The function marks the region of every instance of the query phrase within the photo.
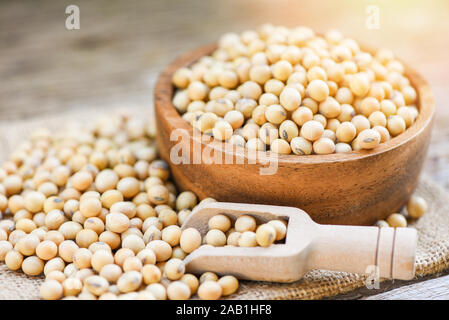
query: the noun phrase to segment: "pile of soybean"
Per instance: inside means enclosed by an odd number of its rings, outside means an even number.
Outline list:
[[[264,24],[257,30],[248,30],[241,33],[226,33],[218,41],[217,49],[187,67],[182,67],[174,73],[172,81],[177,90],[172,100],[175,107],[195,129],[220,141],[227,141],[232,145],[252,150],[269,151],[279,154],[294,154],[298,155],[344,153],[366,149],[372,149],[402,133],[415,122],[419,114],[417,93],[406,74],[405,67],[390,50],[381,49],[374,52],[365,51],[354,39],[346,37],[337,30],[331,30],[321,35],[306,27],[289,28]]]
[[[5,263],[10,270],[21,270],[29,276],[46,275],[39,294],[45,299],[188,299],[196,295],[201,299],[218,299],[236,292],[240,283],[231,275],[220,277],[209,271],[198,277],[185,273],[183,258],[202,245],[222,246],[265,247],[284,241],[288,226],[284,220],[273,220],[259,226],[253,217],[244,214],[233,223],[226,215],[216,215],[208,221],[209,230],[203,239],[198,229],[190,228],[181,231],[180,227],[197,204],[216,200],[207,197],[200,202],[193,192],[187,191],[179,193],[170,178],[169,165],[158,158],[157,149],[154,139],[155,127],[152,122],[130,117],[126,112],[100,119],[93,127],[62,131],[59,135],[45,130],[38,130],[31,135],[30,140],[19,145],[0,169],[0,262]],[[415,218],[421,217],[428,208],[423,198],[414,196],[407,205],[408,217]],[[377,226],[405,227],[407,222],[403,215],[394,214],[385,221],[378,221]]]
[[[19,145],[0,169],[0,242],[0,262],[5,263],[10,270],[21,270],[29,276],[46,275],[39,294],[45,299],[188,299],[197,294],[200,299],[216,299],[237,292],[239,281],[231,275],[221,277],[209,272],[198,277],[185,273],[183,258],[201,245],[225,245],[215,239],[232,235],[230,242],[235,242],[240,234],[249,241],[241,241],[241,245],[256,246],[256,227],[250,218],[243,218],[237,229],[228,227],[225,231],[223,224],[230,225],[230,220],[225,216],[215,217],[210,224],[217,227],[203,239],[196,229],[190,228],[182,231],[180,226],[198,203],[197,195],[188,191],[179,193],[170,178],[169,165],[158,158],[157,149],[154,141],[155,127],[153,122],[131,117],[123,112],[100,120],[89,128],[66,130],[59,134],[53,134],[47,130],[38,130],[31,135],[30,140]],[[280,236],[275,233],[285,233],[285,225],[274,222],[272,227],[263,226],[259,232],[262,245],[267,246]],[[208,198],[201,202],[216,200]]]

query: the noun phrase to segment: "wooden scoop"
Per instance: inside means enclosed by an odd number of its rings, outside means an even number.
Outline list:
[[[281,282],[292,282],[298,280],[309,270],[318,269],[359,273],[373,273],[377,266],[378,276],[382,278],[409,280],[413,278],[415,273],[415,257],[417,234],[414,228],[403,228],[321,225],[312,221],[308,214],[298,208],[236,203],[215,202],[202,204],[195,209],[183,224],[182,229],[194,227],[204,236],[208,230],[208,220],[214,215],[223,214],[229,217],[233,222],[240,216],[245,214],[253,216],[259,224],[274,219],[285,219],[288,223],[285,244],[273,244],[268,247],[235,247],[231,246],[221,247],[201,246],[186,257],[186,271],[197,274],[210,271],[220,274],[231,274],[241,279]]]

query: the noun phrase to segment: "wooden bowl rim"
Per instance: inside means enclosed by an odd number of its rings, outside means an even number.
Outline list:
[[[415,70],[409,67],[406,63],[402,62],[405,68],[405,74],[409,79],[411,84],[415,89],[417,94],[419,114],[415,122],[406,131],[371,150],[365,150],[353,151],[346,153],[336,153],[324,155],[296,155],[292,154],[288,155],[274,154],[269,151],[257,151],[257,162],[260,164],[276,159],[279,164],[308,164],[342,162],[356,161],[364,158],[377,156],[401,146],[418,136],[432,121],[434,113],[434,99],[430,87],[424,78],[419,75]],[[183,119],[174,106],[172,102],[172,98],[175,91],[171,81],[173,74],[177,69],[191,65],[202,57],[211,54],[218,46],[214,43],[208,45],[202,46],[179,56],[160,73],[154,89],[155,104],[155,108],[163,109],[164,116],[169,123],[171,128],[183,129],[188,131],[191,139],[196,139],[193,135],[193,127]],[[210,141],[201,139],[200,143],[203,147],[207,146],[223,153],[229,153],[229,149],[223,148],[231,145],[227,142],[222,142],[214,140]],[[248,149],[240,147],[234,148],[231,153],[236,156],[241,156],[248,159]],[[362,48],[371,53],[375,51],[364,46]]]

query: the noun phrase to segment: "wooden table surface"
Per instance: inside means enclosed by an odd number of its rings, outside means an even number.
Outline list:
[[[449,60],[447,56],[449,49],[449,24],[447,20],[449,0],[364,0],[287,1],[247,0],[160,0],[144,1],[86,0],[32,1],[3,0],[0,5],[0,122],[30,118],[66,112],[81,108],[107,109],[114,105],[151,105],[153,83],[156,75],[174,58],[185,51],[216,40],[224,32],[255,28],[265,22],[289,26],[306,25],[322,32],[335,27],[345,34],[371,46],[388,48],[424,75],[434,91],[437,116],[428,158],[424,171],[449,190]],[[389,291],[373,297],[378,299],[401,298],[449,298],[449,276],[418,282],[390,282],[382,285],[382,291]],[[71,4],[79,5],[81,16],[81,29],[69,31],[65,27],[65,7]],[[380,28],[373,30],[366,28],[367,8],[370,4],[379,7]],[[364,298],[374,293],[360,290],[338,298]]]

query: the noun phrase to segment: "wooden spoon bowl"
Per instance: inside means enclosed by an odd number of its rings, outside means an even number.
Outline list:
[[[327,224],[370,225],[394,212],[398,211],[408,200],[416,186],[428,148],[433,120],[434,104],[432,93],[426,81],[417,73],[407,66],[405,73],[417,91],[419,114],[415,123],[404,132],[370,151],[363,150],[342,154],[316,155],[276,155],[269,152],[258,152],[255,161],[247,149],[239,148],[229,151],[229,144],[209,140],[194,134],[192,126],[182,119],[172,103],[174,88],[171,82],[174,72],[181,67],[190,65],[201,57],[212,53],[217,45],[209,45],[187,53],[177,59],[162,72],[155,87],[155,110],[158,132],[157,141],[161,157],[169,163],[174,178],[180,190],[191,190],[201,198],[212,197],[220,201],[277,205],[298,207],[309,213],[315,222]],[[195,158],[202,154],[211,154],[217,159],[226,159],[231,162],[208,164],[203,160],[195,164]],[[180,149],[184,150],[185,162],[171,161],[170,153]],[[277,170],[275,174],[260,174],[268,167],[267,163],[275,163]]]

